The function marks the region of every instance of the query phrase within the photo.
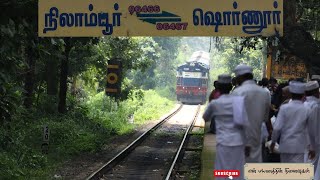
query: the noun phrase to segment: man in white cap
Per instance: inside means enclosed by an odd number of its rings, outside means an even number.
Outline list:
[[[304,104],[307,106],[305,107],[311,108],[315,105],[316,105],[319,100],[319,83],[316,81],[308,81],[310,82],[306,83],[305,90],[306,100]]]
[[[316,81],[311,81],[307,83],[306,82],[306,87],[305,91],[306,99],[304,103],[304,104],[311,112],[311,109],[316,108],[320,108],[318,107],[319,99],[319,83]],[[310,144],[310,140],[308,135],[308,131],[306,129],[307,139],[307,146],[308,146],[305,151],[305,158],[304,156],[305,163],[313,163],[315,168],[315,170],[317,166],[318,156],[316,153],[316,157],[312,160],[310,160],[308,156]]]
[[[309,116],[308,120],[309,126],[312,128],[308,128],[310,140],[310,149],[309,158],[312,159],[316,159],[314,160],[318,162],[317,163],[316,165],[314,161],[315,169],[315,175],[314,179],[320,179],[320,163],[319,159],[320,155],[320,130],[319,132],[320,126],[320,103],[318,102],[313,108],[309,110]]]
[[[253,72],[251,67],[243,64],[244,65],[238,65],[234,70],[239,87],[233,91],[233,95],[243,96],[245,99],[245,108],[248,115],[249,127],[245,129],[246,137],[246,143],[245,148],[246,162],[258,163],[262,162],[261,135],[262,123],[265,122],[270,136],[271,135],[272,127],[271,122],[269,118],[269,111],[271,103],[270,94],[262,88],[257,85],[253,80]]]
[[[240,97],[233,96],[229,94],[232,89],[231,76],[223,74],[218,76],[218,80],[219,84],[218,88],[222,95],[217,99],[212,100],[209,104],[204,114],[203,113],[203,118],[205,121],[209,121],[213,118],[215,120],[216,130],[216,149],[215,170],[240,170],[240,175],[239,179],[243,179],[243,167],[245,163],[244,148],[245,140],[244,129],[243,127],[245,124],[247,117],[244,107],[237,108],[239,104],[244,103],[244,99]],[[243,120],[235,121],[235,115],[239,117]],[[229,177],[226,177],[221,179],[226,179]],[[238,117],[236,120],[240,120]],[[222,178],[215,178],[220,179]]]
[[[304,163],[304,152],[307,144],[306,139],[306,130],[308,123],[308,109],[304,105],[302,100],[304,96],[305,90],[305,83],[295,81],[291,81],[289,85],[289,90],[291,94],[292,101],[288,103],[281,106],[278,114],[277,119],[274,125],[272,136],[272,141],[270,149],[273,153],[275,144],[280,135],[280,145],[279,149],[280,153],[280,159],[282,163]]]

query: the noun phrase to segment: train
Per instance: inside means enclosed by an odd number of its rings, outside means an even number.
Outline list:
[[[209,71],[210,69],[210,54],[204,51],[197,51],[192,54],[191,58],[182,65],[178,66],[177,71],[177,79],[176,90],[177,100],[184,104],[205,104],[208,96]]]

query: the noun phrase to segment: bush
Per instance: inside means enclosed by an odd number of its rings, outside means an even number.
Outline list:
[[[161,97],[165,97],[166,98],[174,101],[175,99],[176,101],[176,96],[175,87],[166,87],[164,88],[157,88],[156,91]]]
[[[162,97],[153,90],[147,90],[149,91],[145,91],[145,96],[143,102],[143,104],[138,108],[134,114],[135,120],[136,123],[139,124],[143,123],[148,120],[152,120],[159,119],[161,115],[167,112],[171,109],[173,108],[174,102]]]
[[[73,108],[65,115],[54,113],[50,107],[50,103],[42,102],[43,108],[37,111],[32,111],[23,109],[19,109],[19,113],[15,115],[11,123],[10,131],[0,126],[0,140],[1,144],[0,149],[0,175],[1,179],[20,179],[24,177],[33,177],[43,179],[48,179],[48,175],[60,164],[76,155],[86,152],[92,153],[101,150],[103,145],[107,142],[110,137],[127,133],[132,131],[136,124],[140,124],[152,119],[158,119],[162,114],[171,109],[174,103],[166,99],[161,97],[154,91],[151,91],[134,90],[129,93],[129,98],[125,101],[117,103],[108,97],[103,92],[91,97],[89,101],[81,105],[73,104]],[[48,125],[50,133],[49,136],[49,154],[42,154],[41,144],[42,144],[43,129],[44,125]],[[128,123],[128,119],[133,114],[135,119],[135,124]],[[49,102],[54,102],[50,98]]]

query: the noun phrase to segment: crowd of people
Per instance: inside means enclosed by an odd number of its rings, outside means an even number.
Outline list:
[[[286,163],[313,163],[315,168],[315,179],[320,180],[320,164],[318,167],[318,160],[320,148],[320,132],[318,131],[320,124],[320,111],[319,86],[320,76],[316,75],[312,76],[311,81],[305,82],[302,78],[292,79],[283,83],[278,83],[277,79],[271,78],[270,79],[264,78],[258,82],[253,78],[253,69],[249,66],[241,64],[234,69],[235,77],[233,78],[227,74],[218,75],[218,80],[214,83],[215,89],[211,94],[209,98],[209,103],[203,116],[203,120],[211,122],[211,132],[216,134],[216,147],[215,170],[239,170],[242,177],[238,178],[243,180],[243,167],[245,163],[279,162]]]

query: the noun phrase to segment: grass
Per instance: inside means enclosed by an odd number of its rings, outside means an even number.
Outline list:
[[[187,179],[194,180],[199,180],[199,179],[201,172],[201,152],[196,152],[192,155],[191,159],[192,158],[195,163],[191,168],[190,166],[191,171],[188,172],[186,176],[189,178]]]
[[[144,100],[140,107],[138,108],[134,114],[136,124],[142,124],[149,120],[153,120],[158,119],[164,114],[170,111],[174,106],[174,102],[162,97],[155,92],[157,91],[151,90],[145,92],[145,95]],[[130,102],[133,103],[135,102]]]
[[[81,105],[76,106],[70,110],[67,114],[63,115],[55,113],[44,113],[48,111],[41,109],[30,111],[23,110],[15,116],[12,122],[10,131],[0,128],[0,179],[51,179],[50,176],[55,170],[59,166],[68,160],[83,153],[94,153],[100,151],[104,144],[112,137],[132,132],[135,126],[145,123],[149,120],[156,119],[171,110],[175,106],[173,102],[165,98],[160,97],[155,91],[144,91],[142,97],[140,92],[133,92],[131,98],[118,104],[111,100],[102,93],[100,93],[90,98],[90,100]],[[49,154],[43,154],[41,148],[44,125],[48,125],[50,133],[49,136]],[[134,115],[134,125],[128,122],[130,115]],[[50,102],[48,108],[52,108]]]

